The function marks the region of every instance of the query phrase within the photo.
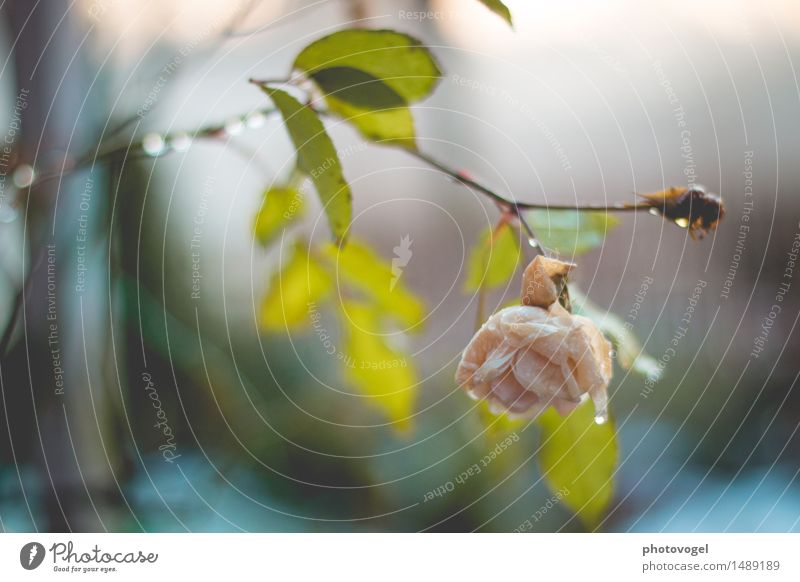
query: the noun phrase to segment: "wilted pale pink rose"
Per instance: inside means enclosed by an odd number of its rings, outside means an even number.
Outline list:
[[[456,373],[456,380],[473,398],[486,400],[494,413],[506,412],[516,418],[532,418],[551,405],[563,416],[578,406],[585,394],[592,398],[598,411],[605,411],[606,391],[612,375],[611,346],[594,324],[585,317],[571,314],[556,301],[558,283],[572,265],[538,257],[525,272],[523,287],[523,305],[506,308],[491,316],[475,335],[464,351]]]

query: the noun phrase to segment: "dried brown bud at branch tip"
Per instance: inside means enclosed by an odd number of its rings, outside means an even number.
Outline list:
[[[641,195],[647,202],[653,212],[671,220],[683,228],[688,228],[690,236],[694,239],[703,238],[707,233],[716,229],[719,222],[724,216],[725,212],[724,204],[720,196],[707,192],[701,185],[693,185],[687,188],[673,187],[660,192]]]

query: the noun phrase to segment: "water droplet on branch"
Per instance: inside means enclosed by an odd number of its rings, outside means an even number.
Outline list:
[[[190,147],[192,143],[192,139],[188,134],[184,133],[180,133],[173,136],[170,140],[169,144],[173,151],[178,152],[183,152],[187,151]]]
[[[0,222],[5,223],[10,223],[15,221],[19,216],[19,211],[14,205],[5,200],[0,203]]]
[[[32,166],[25,164],[20,164],[13,172],[12,178],[14,185],[18,188],[27,188],[35,181],[35,172]]]
[[[262,112],[258,111],[254,111],[247,116],[245,120],[245,124],[248,128],[252,129],[256,129],[261,127],[266,123],[266,118]]]
[[[142,148],[145,154],[154,157],[161,155],[166,151],[166,145],[162,136],[156,133],[150,133],[145,135],[142,142]]]
[[[244,125],[241,119],[237,118],[233,118],[226,122],[224,128],[226,133],[231,136],[235,136],[241,134],[244,129]]]

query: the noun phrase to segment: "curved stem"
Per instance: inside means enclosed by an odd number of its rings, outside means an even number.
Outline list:
[[[406,153],[447,175],[457,182],[486,196],[498,205],[503,210],[511,212],[518,220],[535,248],[538,242],[536,235],[523,215],[523,210],[547,210],[604,211],[614,212],[647,210],[651,208],[650,204],[622,203],[607,205],[567,205],[561,204],[557,205],[515,201],[505,197],[487,186],[452,168],[428,154],[415,149],[403,149]],[[34,185],[60,175],[74,171],[99,162],[109,161],[123,155],[128,157],[133,150],[137,157],[144,155],[142,142],[138,142],[134,151],[127,142],[104,150],[88,152],[74,162],[62,172],[41,175],[34,181]],[[225,134],[225,124],[215,124],[190,132],[174,132],[163,136],[167,148],[162,155],[170,152],[169,143],[178,136],[188,134],[192,139],[217,138]],[[262,80],[250,79],[251,83],[260,86],[267,84],[288,83],[289,79]],[[278,112],[273,106],[255,111],[261,115],[268,116]],[[319,115],[327,115],[325,111],[316,110]],[[241,116],[240,120],[244,121],[247,116]]]
[[[287,84],[291,83],[291,80],[287,78],[279,79],[263,79],[249,78],[248,81],[250,83],[262,87],[268,85],[274,85]]]
[[[464,174],[451,168],[427,154],[416,150],[405,150],[411,155],[446,174],[457,181],[484,194],[499,204],[518,215],[519,211],[540,209],[545,210],[603,211],[632,211],[647,210],[652,207],[648,204],[639,204],[621,203],[610,205],[558,205],[512,201],[508,199]]]
[[[102,150],[93,150],[86,153],[60,171],[48,174],[40,174],[31,185],[32,187],[46,181],[71,172],[102,162],[112,161],[122,155],[127,159],[133,157],[137,159],[146,156],[143,149],[143,141],[138,141],[133,147],[128,143],[121,143]],[[170,142],[178,137],[187,135],[192,139],[201,139],[218,138],[224,135],[226,131],[224,123],[217,123],[192,131],[176,131],[162,136],[167,147],[162,155],[172,152],[169,146]],[[239,120],[245,122],[248,116],[257,113],[266,117],[278,112],[273,106],[256,110],[246,115],[240,116]]]

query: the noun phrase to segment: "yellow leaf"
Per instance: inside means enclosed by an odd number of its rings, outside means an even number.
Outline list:
[[[465,291],[471,292],[482,288],[493,288],[507,283],[516,270],[520,259],[521,251],[517,234],[509,224],[502,224],[494,234],[492,230],[487,228],[482,234],[478,242],[471,250],[467,278],[465,284]]]
[[[343,240],[349,227],[352,215],[352,197],[350,188],[343,174],[341,162],[332,141],[315,112],[284,91],[266,86],[263,90],[268,94],[284,119],[287,130],[297,152],[297,169],[311,178],[315,186],[335,239]]]
[[[267,190],[264,195],[265,199],[256,217],[255,224],[255,235],[262,244],[266,244],[278,235],[287,226],[302,216],[304,209],[304,200],[299,190],[289,187],[275,187]]]
[[[356,127],[361,134],[368,139],[384,145],[395,145],[415,149],[414,125],[410,109],[406,106],[400,106],[376,110],[363,109],[332,96],[327,96],[326,101],[330,110]]]
[[[347,377],[372,405],[376,406],[394,423],[396,429],[408,429],[411,425],[416,391],[417,377],[416,372],[409,357],[389,346],[381,332],[379,324],[379,310],[353,301],[342,304],[346,326],[346,339],[343,360]]]
[[[355,126],[368,139],[384,144],[398,145],[411,148],[415,147],[413,119],[406,100],[383,81],[361,70],[349,67],[332,67],[319,70],[311,75],[313,79],[323,92],[328,109]]]
[[[602,424],[596,424],[594,417],[594,407],[591,402],[585,402],[565,417],[561,417],[553,408],[548,408],[537,418],[541,428],[541,447],[538,458],[541,469],[545,479],[553,490],[564,494],[562,501],[590,528],[596,527],[613,498],[614,484],[613,478],[618,456],[618,446],[613,422],[609,421]]]
[[[263,301],[261,309],[261,324],[266,330],[276,331],[296,327],[309,322],[309,310],[315,308],[315,303],[325,298],[333,288],[332,276],[309,252],[308,248],[299,242],[295,246],[292,256],[282,269],[273,275],[268,292]]]
[[[405,247],[405,251],[400,252],[406,256],[394,259],[395,265],[385,260],[364,243],[357,240],[350,240],[345,247],[330,245],[326,248],[326,255],[335,263],[337,276],[340,280],[358,290],[375,303],[381,312],[393,317],[410,329],[420,325],[425,314],[424,306],[421,300],[402,283],[402,269],[410,258],[410,247]]]

